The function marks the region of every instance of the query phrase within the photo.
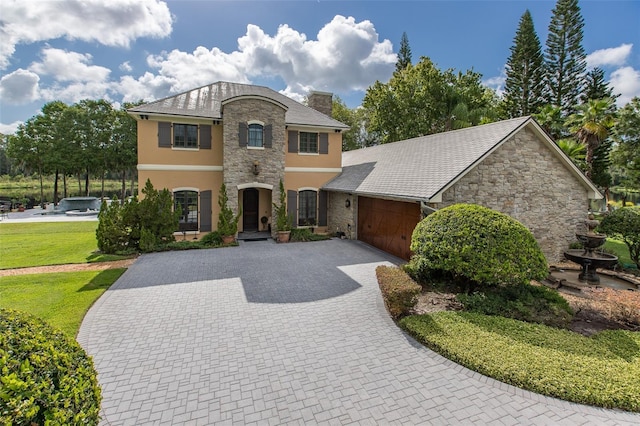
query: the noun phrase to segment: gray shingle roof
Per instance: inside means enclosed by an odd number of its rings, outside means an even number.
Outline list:
[[[285,117],[286,125],[302,125],[333,128],[334,129],[348,129],[348,126],[267,87],[226,82],[217,82],[197,88],[172,96],[129,109],[129,112],[139,114],[155,114],[196,117],[215,119],[222,119],[221,106],[223,102],[237,96],[256,96],[269,98],[282,104],[288,108]]]
[[[323,189],[367,195],[386,196],[395,198],[418,199],[422,200],[431,199],[448,185],[471,168],[495,147],[507,139],[532,119],[528,116],[514,119],[411,139],[357,150],[344,152],[342,157],[343,173],[325,185]]]

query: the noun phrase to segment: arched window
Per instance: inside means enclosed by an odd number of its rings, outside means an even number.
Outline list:
[[[263,147],[263,125],[254,123],[253,124],[249,124],[248,129],[248,146],[253,147]]]
[[[174,192],[174,210],[180,212],[179,225],[179,231],[198,231],[198,192],[185,190],[187,191],[178,191]]]
[[[305,190],[298,193],[298,226],[315,226],[317,223],[317,191]]]

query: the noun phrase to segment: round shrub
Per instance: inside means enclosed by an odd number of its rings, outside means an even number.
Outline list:
[[[0,424],[30,425],[34,424],[69,425],[98,425],[101,392],[91,358],[84,351],[77,342],[38,318],[22,312],[6,309],[0,309]]]
[[[614,238],[622,240],[627,246],[629,250],[631,260],[640,268],[640,208],[636,207],[625,207],[613,211],[604,218],[598,227],[598,231],[602,232]]]
[[[221,246],[223,243],[222,234],[218,231],[212,231],[207,234],[201,239],[201,243],[206,246]]]
[[[506,215],[481,206],[469,204],[457,204],[434,212],[417,224],[412,237],[411,248],[414,254],[411,260],[409,270],[420,277],[441,273],[445,273],[456,281],[486,285],[511,284],[528,283],[531,279],[541,280],[549,274],[546,260],[531,232],[519,222]]]

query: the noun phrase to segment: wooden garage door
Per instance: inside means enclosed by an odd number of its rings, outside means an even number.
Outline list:
[[[411,255],[410,249],[411,237],[414,229],[421,218],[419,203],[402,202],[362,197],[358,197],[358,239],[408,261]]]

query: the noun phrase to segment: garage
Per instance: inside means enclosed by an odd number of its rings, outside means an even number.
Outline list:
[[[411,238],[414,228],[421,219],[421,211],[418,203],[396,201],[365,197],[360,196],[358,200],[358,224],[357,231],[358,239],[391,254],[406,260],[411,256],[410,248]]]

